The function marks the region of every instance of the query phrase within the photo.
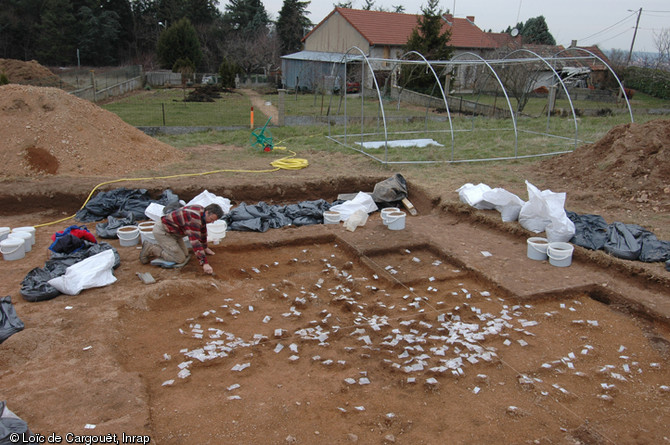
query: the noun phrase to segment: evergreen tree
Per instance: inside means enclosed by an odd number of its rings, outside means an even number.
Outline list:
[[[418,19],[417,26],[413,30],[404,48],[406,52],[415,51],[421,54],[428,60],[450,60],[454,49],[449,43],[451,35],[450,31],[441,29],[444,23],[442,16],[443,12],[438,8],[439,0],[428,0],[427,6],[422,8],[423,15]],[[403,68],[401,75],[406,86],[421,92],[429,92],[434,91],[436,79],[428,69],[427,73],[424,66],[414,65]]]
[[[422,8],[423,15],[419,18],[417,25],[413,30],[405,46],[405,51],[415,51],[421,53],[427,60],[448,60],[452,56],[453,48],[449,44],[451,33],[447,30],[442,31],[442,27],[444,23],[442,16],[444,12],[438,8],[439,0],[428,0],[428,5]]]
[[[261,0],[230,0],[230,4],[225,6],[224,21],[230,30],[241,34],[247,38],[259,33],[267,33],[270,20],[263,4]]]
[[[41,22],[38,28],[39,36],[36,42],[36,55],[40,63],[47,65],[64,65],[73,64],[76,60],[76,38],[74,33],[75,29],[76,21],[73,11],[73,6],[71,0],[52,0],[45,3],[41,16]]]
[[[551,45],[555,45],[556,43],[555,39],[549,31],[548,26],[543,15],[527,20],[520,31],[523,38],[524,43],[529,43]]]
[[[0,8],[0,57],[27,60],[36,58],[35,52],[36,46],[36,40],[39,35],[40,13],[43,1],[39,0],[2,0],[2,5]]]
[[[77,14],[80,31],[77,41],[77,49],[79,49],[81,61],[85,64],[96,65],[112,65],[118,63],[117,50],[119,43],[118,37],[121,27],[118,14],[114,11],[110,11],[99,8],[92,9],[86,6],[82,6],[79,10]]]
[[[235,63],[228,60],[224,58],[219,68],[220,84],[225,88],[235,88],[235,79],[237,74],[241,74],[242,72],[241,68]]]
[[[191,61],[197,69],[202,59],[202,51],[198,37],[194,27],[188,19],[183,18],[160,34],[158,42],[157,49],[157,55],[161,65],[164,68],[172,68],[177,60],[182,59]]]
[[[306,9],[311,1],[289,0],[284,0],[283,6],[279,13],[279,17],[276,23],[276,30],[280,43],[280,47],[281,55],[290,54],[301,50],[302,46],[302,38],[311,27],[312,23],[306,16]]]

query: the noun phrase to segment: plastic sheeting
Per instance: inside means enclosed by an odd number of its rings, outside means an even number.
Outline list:
[[[114,264],[114,253],[110,250],[106,250],[89,257],[68,267],[63,275],[50,279],[48,283],[62,293],[70,295],[77,295],[83,290],[91,288],[107,286],[117,281],[112,272]]]
[[[6,402],[2,401],[0,404],[0,445],[8,445],[18,443],[38,443],[38,440],[30,440],[33,436],[32,432],[29,429],[27,423],[20,418],[6,407]],[[15,440],[12,436],[13,434],[17,434],[21,435],[20,441]]]
[[[28,272],[21,284],[20,293],[25,300],[31,302],[37,302],[52,299],[62,294],[61,292],[47,282],[54,278],[65,274],[68,267],[90,257],[106,250],[112,250],[114,254],[114,264],[113,268],[117,268],[120,264],[120,257],[118,253],[110,244],[103,242],[95,244],[86,241],[85,247],[71,254],[62,254],[54,253],[43,268],[35,268]]]
[[[174,194],[171,190],[165,190],[158,200],[152,198],[145,189],[132,189],[120,188],[111,191],[101,192],[94,197],[81,209],[75,214],[75,220],[83,222],[91,222],[100,221],[110,216],[116,216],[120,214],[125,218],[128,212],[132,214],[135,220],[146,220],[145,210],[153,201],[163,205],[178,201],[178,196]]]
[[[265,232],[272,228],[279,228],[290,225],[299,226],[318,224],[323,223],[323,212],[330,209],[331,205],[326,201],[322,199],[313,201],[305,201],[297,204],[293,204],[285,206],[271,205],[264,202],[260,202],[255,205],[249,205],[243,202],[233,209],[224,217],[228,225],[229,230]]]
[[[11,301],[11,296],[7,296],[0,299],[0,344],[12,335],[24,329],[25,326],[18,316]]]
[[[645,262],[659,262],[670,261],[670,242],[658,240],[654,234],[638,225],[616,222],[608,225],[600,215],[580,215],[573,212],[567,212],[568,217],[574,222],[576,231],[574,236],[569,242],[591,250],[603,250],[615,257],[630,260],[635,260]]]

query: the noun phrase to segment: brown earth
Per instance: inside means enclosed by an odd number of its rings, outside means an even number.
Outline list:
[[[43,86],[59,86],[61,82],[58,76],[57,76],[47,68],[41,65],[36,60],[28,61],[22,61],[14,59],[0,59],[0,72],[5,74],[11,83],[16,84],[27,84]]]
[[[139,264],[137,247],[123,247],[111,239],[122,259],[114,284],[39,303],[24,302],[17,291],[28,270],[44,266],[51,234],[74,223],[70,218],[96,185],[138,172],[211,171],[213,164],[243,170],[268,170],[268,157],[249,157],[229,165],[244,148],[226,145],[192,147],[181,152],[148,138],[87,102],[70,101],[50,89],[24,89],[0,106],[2,120],[0,203],[3,226],[38,226],[36,246],[24,259],[0,266],[0,292],[11,297],[26,328],[0,345],[0,398],[39,434],[145,434],[158,444],[205,443],[469,443],[542,444],[667,443],[667,423],[670,413],[670,280],[662,265],[624,261],[576,247],[571,267],[561,268],[525,257],[528,232],[515,223],[501,223],[496,211],[476,211],[459,202],[455,189],[466,182],[483,182],[524,196],[523,184],[477,168],[438,167],[446,172],[437,179],[418,168],[401,168],[419,215],[407,217],[405,230],[391,232],[374,212],[365,225],[350,233],[340,225],[277,228],[264,233],[228,232],[210,260],[217,275],[206,277],[193,261],[180,270],[165,270]],[[569,154],[536,163],[500,166],[542,188],[568,192],[567,209],[648,227],[662,239],[670,239],[668,152],[670,120],[614,127],[603,139]],[[205,176],[135,180],[105,185],[144,188],[157,193],[168,187],[187,200],[206,189],[238,203],[263,201],[284,204],[310,199],[335,200],[338,194],[368,190],[394,172],[349,155],[343,168],[342,153],[318,151],[298,154],[310,161],[306,169],[254,173],[229,171]],[[150,272],[157,282],[145,286],[136,273]],[[77,168],[65,167],[74,156],[68,147],[76,147]],[[19,87],[0,90],[0,102]],[[101,168],[101,156],[115,161]]]

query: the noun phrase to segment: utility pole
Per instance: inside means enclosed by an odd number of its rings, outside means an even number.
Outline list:
[[[632,56],[633,48],[635,40],[642,11],[641,7],[638,12],[638,17],[637,17],[635,29],[631,44],[630,50],[628,56],[626,66],[628,66],[630,62]]]

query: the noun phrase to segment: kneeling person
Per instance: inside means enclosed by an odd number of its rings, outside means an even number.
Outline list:
[[[207,255],[214,255],[213,251],[207,246],[207,225],[223,217],[223,211],[219,205],[211,204],[206,207],[195,205],[188,205],[173,211],[162,217],[160,223],[154,224],[153,233],[157,244],[147,242],[143,243],[140,255],[140,261],[145,265],[154,257],[179,264],[186,262],[188,258],[188,250],[183,239],[187,237],[196,256],[205,273],[212,274],[213,270],[207,259]]]

